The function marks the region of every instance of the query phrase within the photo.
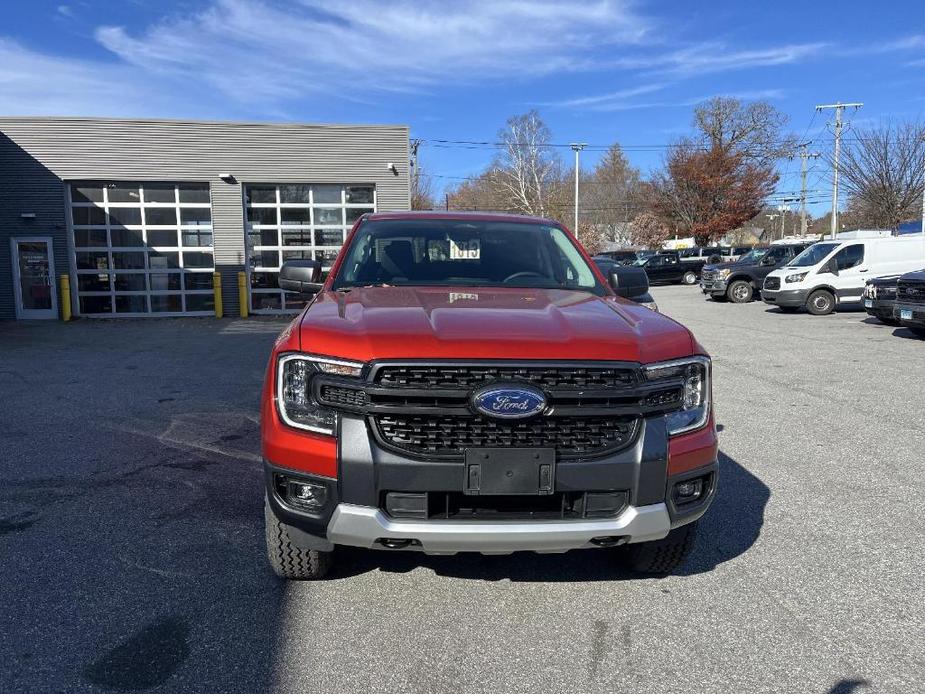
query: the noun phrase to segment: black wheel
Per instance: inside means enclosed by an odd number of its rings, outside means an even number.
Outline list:
[[[684,272],[682,279],[682,283],[686,285],[694,285],[697,281],[697,276],[695,272],[691,271]]]
[[[816,290],[809,295],[806,305],[807,310],[813,315],[826,315],[831,313],[835,307],[835,297],[829,290]]]
[[[295,580],[313,580],[323,578],[332,566],[333,552],[302,549],[292,542],[288,530],[289,526],[280,522],[270,507],[269,502],[265,500],[265,535],[269,562],[275,573],[281,578]]]
[[[734,303],[747,303],[752,301],[753,297],[753,288],[750,282],[743,280],[736,280],[731,283],[727,289],[727,295],[730,301]]]
[[[654,574],[667,574],[672,572],[680,566],[689,554],[693,546],[696,535],[697,521],[673,530],[663,539],[649,542],[633,544],[620,548],[622,554],[621,561],[626,567],[636,572]]]
[[[925,328],[921,327],[913,326],[906,326],[912,333],[921,338],[925,339]]]
[[[796,313],[799,309],[799,307],[789,306],[778,306],[779,310],[783,313],[787,313],[789,314]]]

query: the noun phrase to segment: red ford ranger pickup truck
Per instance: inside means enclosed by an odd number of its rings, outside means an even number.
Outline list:
[[[277,339],[269,363],[262,398],[262,444],[266,482],[266,539],[270,563],[279,577],[308,580],[326,575],[338,545],[393,551],[509,553],[522,550],[550,553],[594,547],[633,570],[664,574],[678,567],[692,547],[696,524],[714,498],[717,482],[717,441],[712,410],[710,357],[687,329],[669,318],[623,298],[647,291],[632,279],[635,268],[617,268],[605,279],[567,230],[554,221],[514,215],[406,212],[369,214],[358,220],[324,283],[318,261],[285,263],[280,273],[280,288],[315,296]]]

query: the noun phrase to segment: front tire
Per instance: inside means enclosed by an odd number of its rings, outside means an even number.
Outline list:
[[[753,288],[750,282],[743,280],[736,280],[731,283],[727,289],[727,295],[730,301],[737,304],[748,303],[753,300]]]
[[[692,271],[688,271],[684,273],[682,279],[682,283],[686,285],[694,285],[697,281],[697,275]]]
[[[670,531],[664,539],[628,545],[619,549],[622,554],[621,561],[628,569],[636,572],[650,574],[668,574],[676,570],[685,560],[693,547],[696,536],[697,521]]]
[[[288,531],[288,526],[278,519],[269,504],[265,499],[265,532],[268,560],[274,572],[281,578],[291,580],[317,580],[325,577],[331,568],[333,561],[333,552],[303,549],[293,543]]]
[[[831,314],[835,307],[835,297],[829,290],[816,290],[809,295],[806,305],[807,310],[813,315],[821,316]]]

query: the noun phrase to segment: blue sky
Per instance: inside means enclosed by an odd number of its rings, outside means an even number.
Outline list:
[[[481,170],[495,154],[490,147],[443,146],[433,140],[492,141],[507,117],[536,107],[552,128],[556,142],[584,141],[596,145],[623,143],[632,162],[646,171],[659,165],[666,144],[689,131],[692,104],[715,94],[767,99],[790,116],[792,130],[822,150],[830,147],[829,114],[814,116],[814,105],[839,101],[864,101],[865,108],[849,116],[856,127],[921,117],[925,106],[925,7],[921,0],[899,0],[877,4],[848,0],[835,3],[787,2],[568,2],[521,0],[470,1],[400,0],[393,1],[148,0],[32,2],[8,2],[0,30],[0,113],[7,115],[96,115],[319,122],[404,123],[424,142],[420,157],[440,189]],[[799,188],[799,165],[783,162],[780,192]],[[828,189],[827,167],[816,161],[810,176],[810,189]],[[599,154],[590,150],[582,163],[590,166]]]

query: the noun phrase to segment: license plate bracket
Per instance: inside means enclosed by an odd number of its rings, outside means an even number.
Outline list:
[[[465,451],[465,476],[463,492],[467,495],[549,495],[555,492],[555,448],[470,448]]]

